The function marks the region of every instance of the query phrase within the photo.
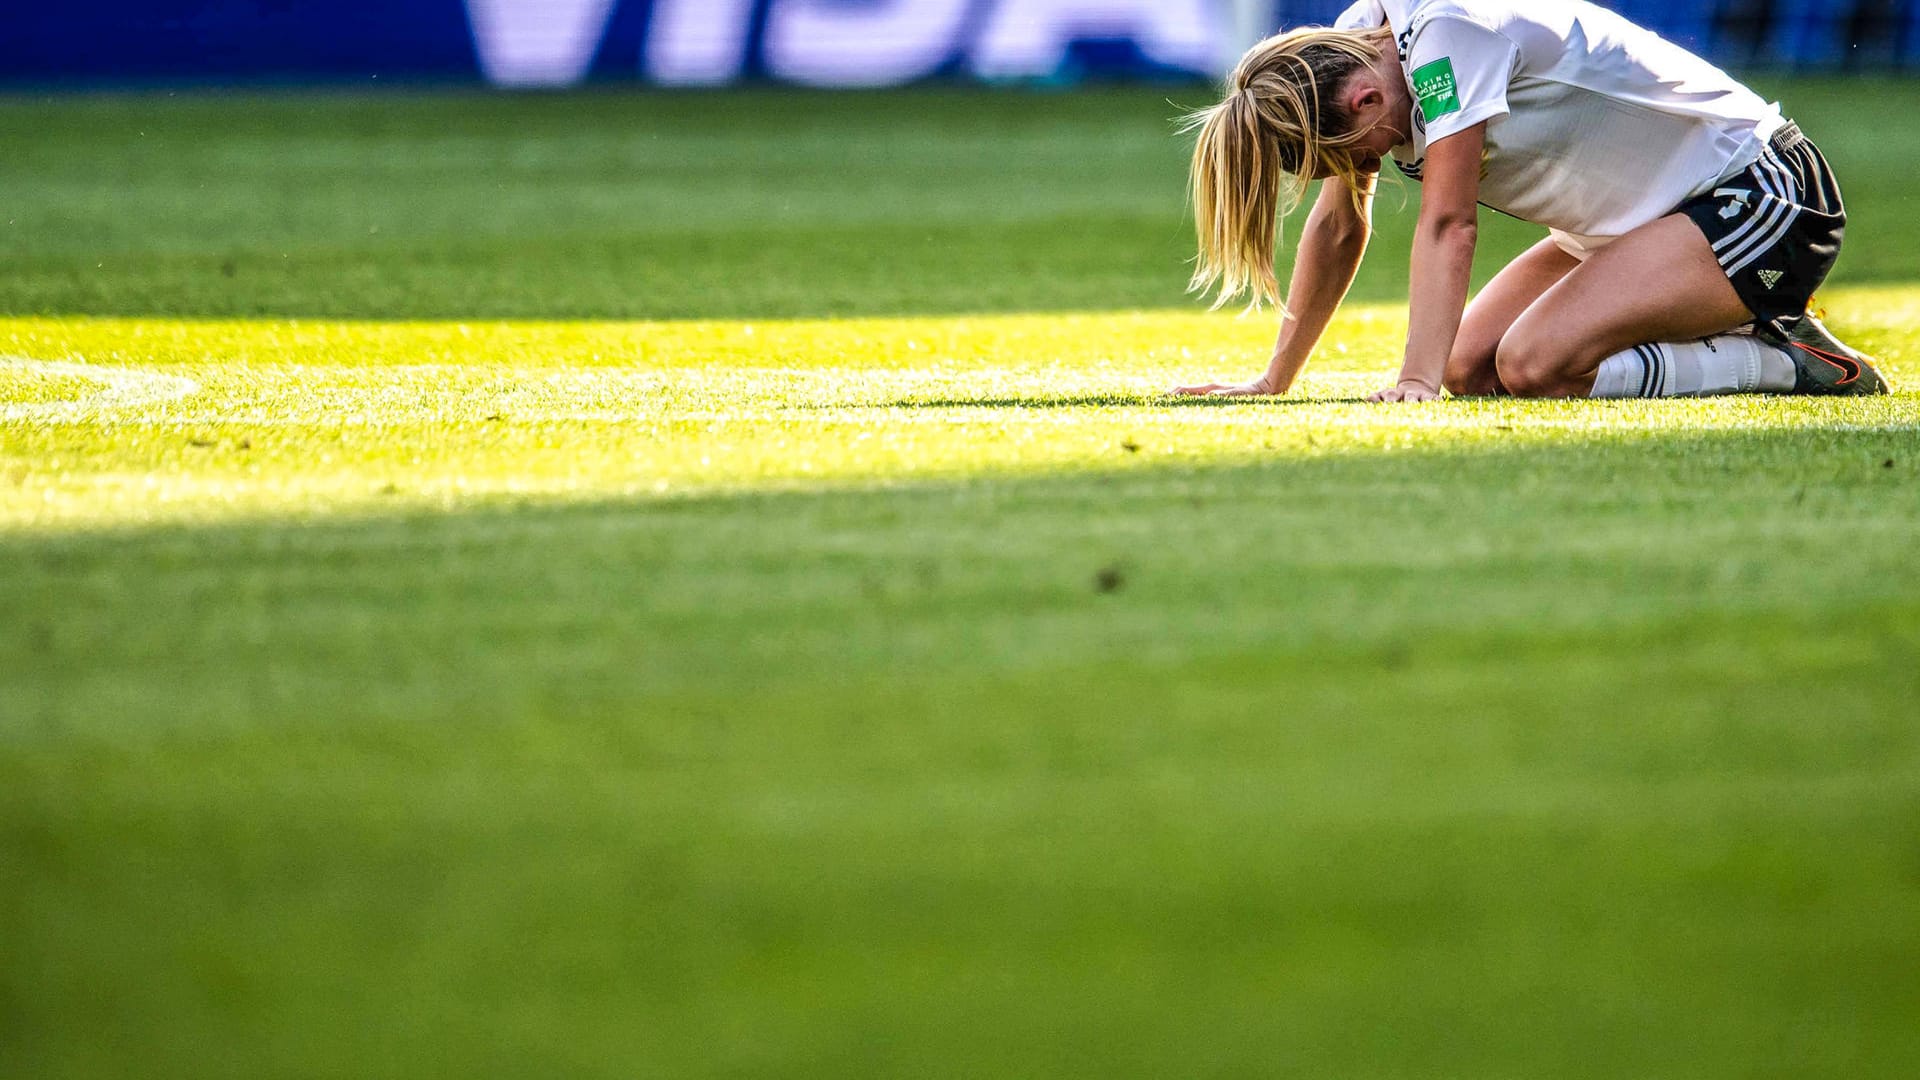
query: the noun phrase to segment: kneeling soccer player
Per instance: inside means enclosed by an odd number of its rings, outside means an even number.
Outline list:
[[[1329,28],[1306,28],[1269,38],[1239,61],[1224,101],[1198,114],[1192,181],[1200,251],[1194,289],[1220,289],[1220,303],[1249,290],[1256,304],[1278,299],[1273,254],[1277,225],[1314,179],[1328,179],[1305,223],[1278,342],[1266,374],[1248,384],[1182,387],[1183,395],[1283,394],[1291,387],[1350,285],[1369,240],[1372,197],[1382,157],[1424,187],[1411,257],[1410,329],[1399,382],[1373,400],[1430,401],[1444,389],[1462,395],[1649,397],[1747,393],[1876,394],[1888,387],[1868,359],[1833,337],[1807,307],[1842,246],[1845,212],[1835,176],[1819,150],[1780,110],[1714,66],[1612,12],[1581,0],[1361,0]],[[1466,307],[1481,204],[1548,228],[1551,234],[1507,267]]]

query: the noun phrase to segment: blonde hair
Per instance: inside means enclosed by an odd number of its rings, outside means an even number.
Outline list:
[[[1191,163],[1191,189],[1199,251],[1189,290],[1201,294],[1219,286],[1216,310],[1244,291],[1251,291],[1250,310],[1281,299],[1273,260],[1280,220],[1300,204],[1316,172],[1344,181],[1359,208],[1370,189],[1371,169],[1352,150],[1367,133],[1353,130],[1337,95],[1346,77],[1381,60],[1393,46],[1391,29],[1347,31],[1310,27],[1270,37],[1249,49],[1228,78],[1226,97],[1216,105],[1190,114],[1181,130],[1199,132]]]

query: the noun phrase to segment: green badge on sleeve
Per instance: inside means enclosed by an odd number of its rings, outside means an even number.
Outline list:
[[[1443,58],[1414,70],[1412,78],[1413,88],[1424,119],[1429,123],[1461,109],[1454,69],[1450,58]]]

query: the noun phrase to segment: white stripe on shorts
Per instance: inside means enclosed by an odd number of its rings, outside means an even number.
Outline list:
[[[1779,182],[1787,172],[1783,163],[1779,161],[1773,149],[1769,146],[1749,170],[1763,191],[1778,196]],[[1717,241],[1713,246],[1717,256],[1730,251],[1736,246],[1742,244],[1755,229],[1760,229],[1765,220],[1777,213],[1777,207],[1763,206],[1742,224],[1740,228]],[[1770,179],[1776,183],[1769,184]]]
[[[1756,261],[1783,239],[1801,212],[1799,185],[1790,172],[1772,171],[1760,178],[1774,202],[1766,216],[1766,223],[1744,241],[1721,252],[1719,258],[1726,273],[1731,277]]]
[[[1785,238],[1804,209],[1795,184],[1792,197],[1783,203],[1787,210],[1784,218],[1771,234],[1762,239],[1758,239],[1746,254],[1730,253],[1727,258],[1734,261],[1724,267],[1729,277],[1739,273],[1765,255]]]

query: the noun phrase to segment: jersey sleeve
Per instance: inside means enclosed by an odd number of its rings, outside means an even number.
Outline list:
[[[1447,15],[1432,17],[1415,27],[1408,46],[1407,67],[1419,117],[1425,125],[1428,145],[1510,112],[1507,96],[1518,53],[1516,45],[1504,35],[1464,18]]]
[[[1346,9],[1333,23],[1335,29],[1346,30],[1371,29],[1385,24],[1387,20],[1384,8],[1379,0],[1360,0]]]

